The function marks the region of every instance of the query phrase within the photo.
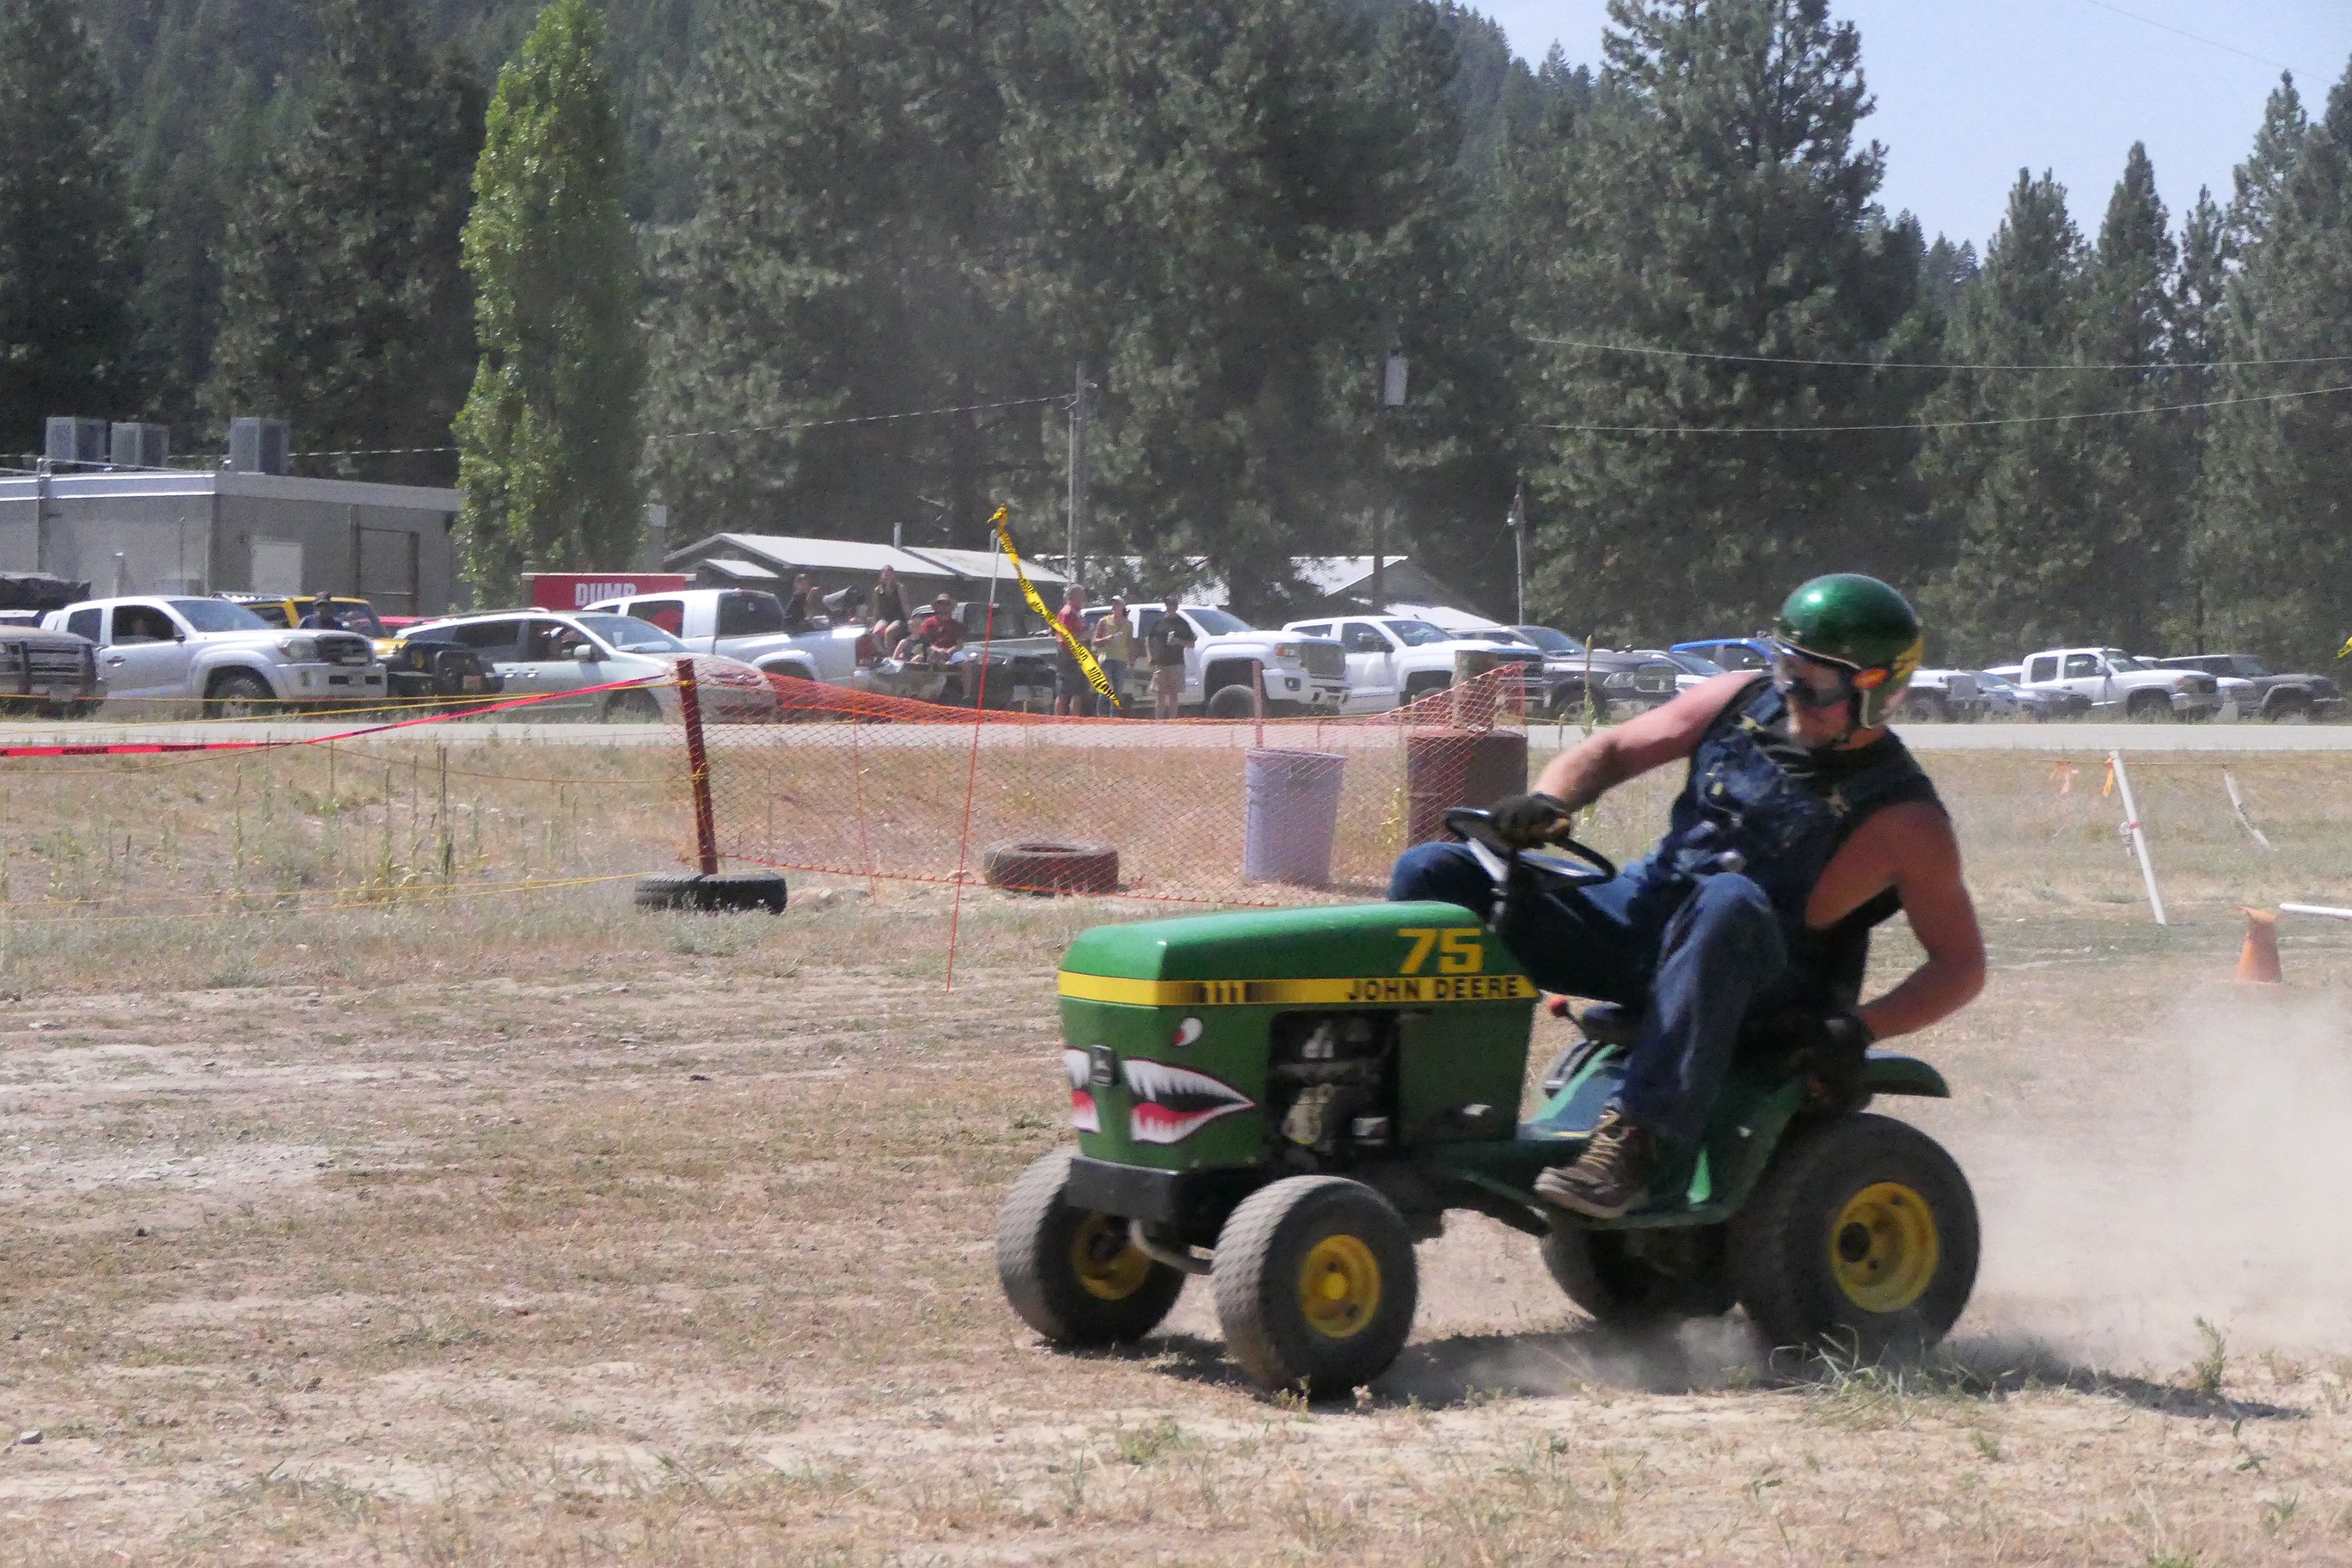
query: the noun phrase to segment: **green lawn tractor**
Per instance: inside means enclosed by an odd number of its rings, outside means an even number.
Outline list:
[[[1519,1117],[1538,989],[1492,931],[1464,908],[1444,903],[1386,903],[1205,916],[1095,928],[1071,943],[1059,976],[1066,1076],[1078,1148],[1045,1154],[1017,1180],[1000,1214],[996,1247],[1000,1280],[1021,1319],[1056,1344],[1098,1347],[1136,1342],[1161,1322],[1190,1274],[1208,1275],[1229,1352],[1262,1384],[1330,1398],[1373,1381],[1407,1342],[1417,1299],[1415,1242],[1440,1235],[1448,1210],[1474,1210],[1538,1239],[1549,1270],[1574,1302],[1604,1324],[1636,1329],[1743,1307],[1768,1342],[1867,1360],[1918,1353],[1946,1334],[1969,1299],[1979,1254],[1974,1200],[1958,1166],[1936,1143],[1904,1122],[1853,1110],[1819,1110],[1781,1052],[1746,1041],[1695,1161],[1622,1220],[1588,1223],[1538,1202],[1531,1188],[1541,1171],[1576,1158],[1621,1074],[1631,1021],[1604,1008],[1585,1015],[1587,1037],[1547,1069],[1534,1114]],[[1480,813],[1458,809],[1446,818],[1497,879],[1496,916],[1546,878],[1574,884],[1613,874],[1605,858],[1580,846],[1512,854]],[[1872,1051],[1863,1086],[1876,1094],[1948,1097],[1942,1077],[1916,1058]]]

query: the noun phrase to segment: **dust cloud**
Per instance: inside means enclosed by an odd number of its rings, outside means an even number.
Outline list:
[[[1979,1204],[1984,1248],[1975,1299],[1955,1338],[2017,1336],[2081,1363],[2176,1367],[2206,1347],[2196,1321],[2202,1317],[2226,1335],[2231,1352],[2352,1355],[2352,1016],[2338,998],[2215,988],[2182,998],[2155,1026],[2068,1042],[2067,1094],[2026,1093],[2000,1117],[1971,1117],[1937,1128],[1968,1173]]]

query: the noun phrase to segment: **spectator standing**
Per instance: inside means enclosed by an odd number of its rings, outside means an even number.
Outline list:
[[[1092,692],[1084,669],[1071,650],[1072,643],[1062,643],[1057,653],[1055,713],[1060,716],[1089,716],[1093,710]],[[1086,600],[1083,589],[1074,583],[1069,586],[1057,620],[1075,644],[1083,645],[1089,636],[1083,614]]]
[[[875,618],[874,634],[878,647],[894,647],[908,636],[910,618],[903,588],[898,580],[893,567],[886,565],[881,570],[877,583],[869,596],[871,613]]]
[[[1134,647],[1133,626],[1122,595],[1113,595],[1108,611],[1095,626],[1091,639],[1093,651],[1113,692],[1120,700],[1112,711],[1117,712],[1127,700],[1126,674],[1133,661]]]
[[[1146,652],[1150,669],[1151,689],[1155,718],[1164,720],[1179,717],[1185,674],[1185,654],[1196,642],[1190,626],[1178,612],[1178,595],[1166,595],[1161,613],[1146,637]]]
[[[340,615],[335,608],[330,595],[321,591],[315,595],[311,607],[299,620],[299,626],[303,629],[346,629]]]

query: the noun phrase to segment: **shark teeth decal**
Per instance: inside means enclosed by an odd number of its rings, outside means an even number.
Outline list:
[[[1129,1119],[1129,1136],[1139,1143],[1170,1144],[1179,1142],[1219,1117],[1255,1108],[1255,1102],[1220,1080],[1204,1073],[1152,1061],[1129,1058],[1121,1063],[1127,1088],[1132,1099]]]
[[[1074,1129],[1083,1132],[1099,1132],[1098,1111],[1090,1089],[1088,1056],[1084,1050],[1066,1047],[1064,1053],[1066,1073],[1070,1089],[1071,1119]]]

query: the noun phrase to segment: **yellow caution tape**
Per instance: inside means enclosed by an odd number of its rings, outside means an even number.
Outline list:
[[[1095,691],[1108,700],[1115,710],[1121,708],[1119,698],[1089,649],[1083,646],[1046,605],[1028,577],[1008,531],[1009,508],[1001,505],[990,521],[1007,556],[1024,597],[1034,613],[1043,618],[1075,658]]]

